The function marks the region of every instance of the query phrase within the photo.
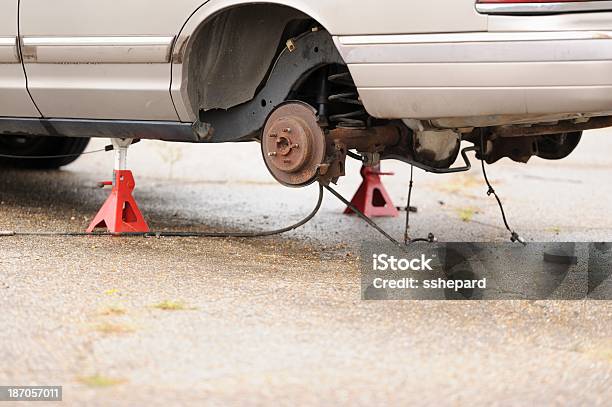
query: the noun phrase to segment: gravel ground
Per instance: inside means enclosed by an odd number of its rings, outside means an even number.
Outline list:
[[[189,239],[0,237],[0,361],[0,385],[63,385],[65,403],[100,405],[277,404],[284,405],[385,404],[438,405],[608,405],[612,395],[612,303],[608,301],[494,301],[483,302],[361,301],[357,258],[361,241],[382,238],[356,218],[341,215],[342,205],[328,195],[318,216],[304,228],[281,237],[261,239]],[[292,190],[276,185],[263,167],[256,144],[205,146],[144,142],[131,148],[129,160],[136,177],[138,201],[153,229],[262,230],[293,223],[313,207],[317,189]],[[588,133],[574,155],[556,163],[536,159],[524,166],[505,161],[489,168],[489,174],[505,204],[512,226],[530,241],[612,241],[611,192],[612,138],[602,131]],[[109,177],[112,154],[85,156],[61,172],[0,172],[0,230],[83,230],[108,193],[94,188],[95,182]],[[495,201],[487,196],[478,168],[468,173],[443,177],[416,172],[413,204],[419,207],[410,230],[415,237],[434,232],[441,241],[507,241]],[[399,206],[406,198],[408,167],[398,163],[383,163],[397,176],[385,179],[391,195]],[[354,162],[338,189],[348,197],[360,182]],[[401,236],[403,219],[384,219],[379,222],[394,235]],[[105,144],[97,139],[89,149]]]

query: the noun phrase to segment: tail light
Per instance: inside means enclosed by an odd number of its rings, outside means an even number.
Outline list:
[[[476,8],[480,13],[489,14],[552,14],[567,13],[586,12],[605,11],[612,10],[612,1],[608,0],[510,0],[477,0]]]

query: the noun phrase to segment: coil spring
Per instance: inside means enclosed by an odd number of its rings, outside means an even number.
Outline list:
[[[344,73],[333,74],[328,77],[328,81],[333,84],[339,85],[352,88],[351,91],[329,95],[328,100],[331,102],[343,103],[343,104],[355,106],[359,106],[361,108],[345,113],[336,114],[329,116],[329,121],[336,124],[340,127],[349,127],[353,128],[360,127],[367,127],[367,113],[363,107],[363,106],[349,72],[342,72]]]

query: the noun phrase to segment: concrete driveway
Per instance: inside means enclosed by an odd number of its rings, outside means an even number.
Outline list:
[[[321,212],[306,227],[281,237],[251,240],[232,239],[0,237],[0,385],[63,385],[65,403],[99,405],[277,404],[284,405],[386,404],[415,405],[607,405],[612,396],[612,305],[611,301],[361,302],[357,256],[361,241],[382,238],[358,219],[341,215],[342,204],[327,195]],[[153,229],[262,230],[293,223],[310,211],[316,198],[316,186],[296,191],[276,185],[265,169],[256,144],[205,146],[143,142],[130,149],[129,163],[136,176],[138,201]],[[574,155],[565,161],[547,162],[536,158],[526,166],[505,161],[489,168],[489,175],[505,204],[511,225],[530,241],[612,241],[612,182],[612,135],[609,130],[588,133]],[[110,175],[113,153],[85,156],[61,172],[4,172],[0,173],[0,230],[83,230],[108,193],[93,186]],[[414,237],[433,232],[441,241],[498,241],[507,239],[495,201],[487,195],[479,169],[464,174],[439,176],[416,172],[413,204],[418,207],[411,228]],[[383,169],[398,173],[385,181],[398,206],[406,200],[408,166],[385,162]],[[338,189],[349,198],[359,183],[358,165],[352,162]],[[379,223],[399,238],[402,233],[403,219],[384,219]],[[105,145],[98,139],[89,149]]]

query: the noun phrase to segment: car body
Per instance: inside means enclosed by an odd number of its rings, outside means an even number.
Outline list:
[[[412,131],[428,138],[448,137],[449,132],[477,142],[474,129],[513,131],[516,136],[527,126],[547,124],[548,132],[531,131],[530,136],[562,134],[611,125],[607,119],[612,113],[612,1],[511,2],[502,0],[418,0],[279,0],[256,2],[237,0],[136,0],[99,2],[94,0],[5,0],[0,7],[0,134],[15,136],[60,136],[153,138],[172,141],[209,142],[239,141],[259,138],[267,117],[291,95],[297,84],[325,64],[346,66],[364,109],[372,119],[401,120]],[[330,41],[319,38],[316,52],[297,56],[293,49],[306,32],[323,31]],[[456,157],[454,143],[449,155]],[[299,64],[302,70],[290,71]]]

